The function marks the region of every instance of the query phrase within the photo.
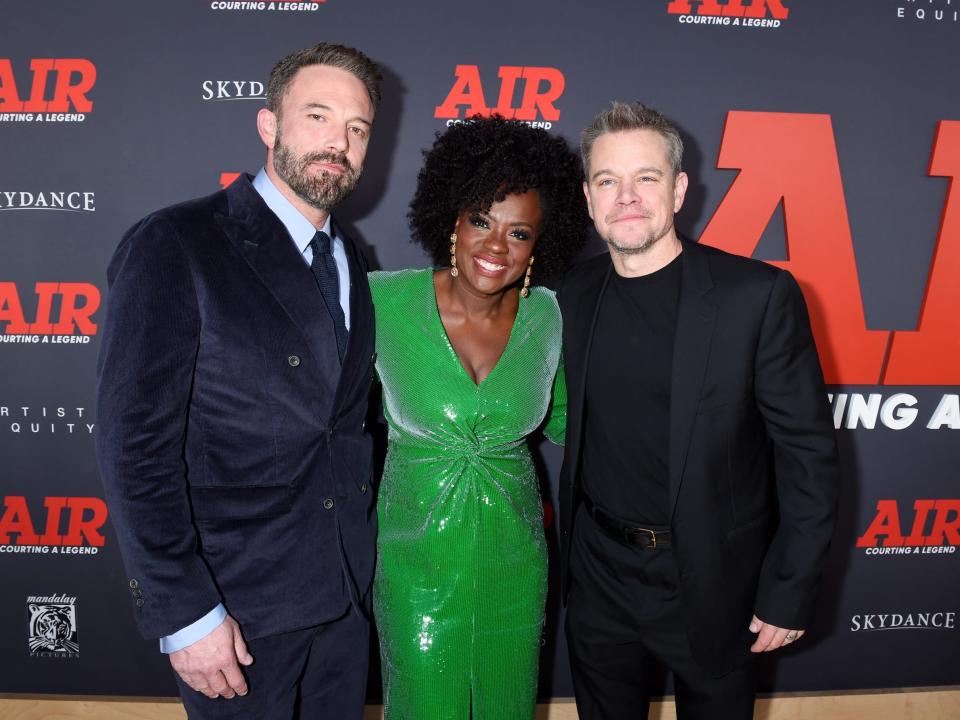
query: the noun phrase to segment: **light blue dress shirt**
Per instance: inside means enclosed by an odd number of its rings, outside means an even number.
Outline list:
[[[279,218],[287,230],[298,251],[309,267],[313,258],[313,253],[309,245],[316,231],[312,223],[295,208],[280,192],[262,168],[252,182],[254,188],[261,196],[266,204]],[[350,278],[344,242],[333,234],[329,215],[322,230],[332,239],[331,250],[338,270],[340,298],[340,303],[344,313],[346,328],[350,329]]]
[[[252,182],[253,187],[282,222],[298,251],[308,266],[312,263],[313,253],[309,245],[316,231],[312,223],[295,208],[280,192],[262,168]],[[163,653],[172,653],[191,645],[206,636],[222,623],[228,615],[222,602],[200,619],[171,635],[160,638],[160,648]],[[331,249],[338,270],[340,298],[340,303],[344,313],[346,328],[350,329],[350,279],[345,248],[342,240],[333,234],[329,215],[322,230],[332,239]]]

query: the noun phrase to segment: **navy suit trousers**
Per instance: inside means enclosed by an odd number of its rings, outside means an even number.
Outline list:
[[[242,697],[210,699],[189,687],[176,677],[189,720],[363,720],[368,668],[369,646],[369,622],[351,608],[343,617],[328,623],[301,630],[255,639],[247,644],[255,663],[242,669],[248,681],[249,694]]]

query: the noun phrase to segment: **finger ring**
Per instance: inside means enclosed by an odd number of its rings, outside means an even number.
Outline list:
[[[787,642],[793,642],[797,637],[795,633],[788,633],[785,638]]]

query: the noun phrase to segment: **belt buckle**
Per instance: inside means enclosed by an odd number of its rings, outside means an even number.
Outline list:
[[[645,533],[649,535],[650,541],[649,545],[647,547],[650,549],[656,549],[657,545],[656,531],[646,528],[636,527],[634,528],[630,528],[630,532],[639,534],[641,536]]]

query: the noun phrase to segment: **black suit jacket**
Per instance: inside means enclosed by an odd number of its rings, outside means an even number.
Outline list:
[[[348,346],[341,372],[334,329],[313,276],[280,221],[252,187],[249,176],[243,176],[224,191],[150,214],[126,233],[108,268],[110,292],[98,369],[97,454],[112,520],[129,575],[138,626],[146,637],[166,636],[196,621],[222,601],[250,639],[325,622],[364,602],[372,578],[375,541],[374,493],[371,487],[371,440],[364,428],[372,370],[374,335],[372,304],[363,256],[341,231],[349,259],[351,323]]]
[[[833,529],[839,477],[835,440],[823,379],[801,290],[789,273],[770,265],[685,241],[673,359],[669,449],[669,506],[674,548],[692,651],[700,664],[718,676],[742,661],[753,638],[747,629],[752,614],[779,627],[806,628],[811,618],[815,590]],[[564,322],[564,356],[569,399],[565,460],[560,475],[562,566],[567,570],[570,532],[579,497],[585,386],[592,337],[600,302],[613,270],[608,254],[591,259],[568,273],[558,295]]]

